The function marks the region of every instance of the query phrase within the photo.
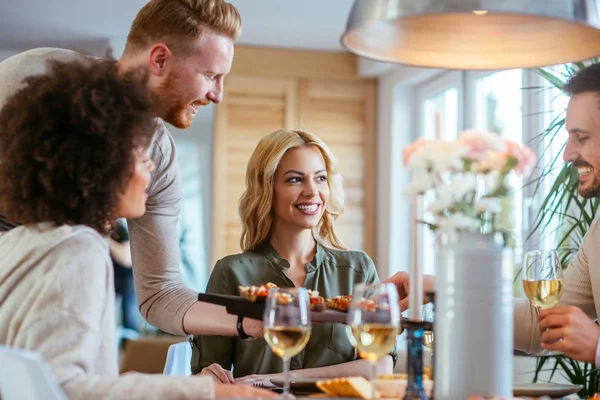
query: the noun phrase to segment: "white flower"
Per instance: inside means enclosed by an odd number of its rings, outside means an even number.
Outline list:
[[[433,142],[432,146],[422,147],[421,150],[428,152],[429,162],[433,170],[438,173],[450,171],[461,171],[463,167],[463,158],[469,153],[469,148],[461,143],[455,141],[453,142]]]
[[[477,184],[477,178],[475,174],[469,173],[465,173],[463,174],[458,174],[453,176],[451,181],[447,188],[450,192],[453,197],[458,201],[462,199],[466,195],[475,191]]]
[[[431,188],[434,183],[435,179],[433,175],[427,172],[426,170],[421,169],[413,171],[411,178],[411,182],[406,186],[404,190],[405,194],[410,196],[414,196],[424,194],[427,190]]]
[[[421,138],[411,144],[407,146],[403,149],[403,162],[404,166],[407,166],[410,159],[415,151],[424,146],[431,145],[429,144],[433,141],[427,139]]]
[[[413,151],[412,155],[410,157],[407,162],[407,167],[413,171],[425,171],[429,169],[430,161],[430,154],[429,147],[432,145],[425,145]]]
[[[439,213],[450,208],[454,205],[455,201],[450,195],[449,191],[443,191],[435,193],[437,194],[435,201],[429,204],[426,210],[427,211],[435,213]]]
[[[476,213],[479,214],[487,212],[489,213],[496,214],[501,212],[502,208],[500,199],[496,198],[484,197],[477,201],[474,208]]]
[[[502,209],[507,209],[502,200],[506,194],[505,179],[511,170],[525,175],[535,161],[533,153],[527,148],[522,149],[520,145],[503,139],[497,134],[472,130],[462,131],[457,140],[451,141],[431,140],[421,139],[406,147],[403,152],[405,165],[411,170],[411,182],[405,189],[405,193],[414,196],[424,196],[431,200],[428,204],[426,211],[433,214],[432,227],[440,233],[454,238],[459,230],[477,230],[489,222],[489,218],[483,218],[484,214],[498,215]],[[500,224],[491,228],[495,230],[500,229]],[[494,217],[493,225],[498,223]]]
[[[469,194],[473,194],[475,191],[477,183],[476,175],[469,173],[453,175],[449,184],[442,183],[434,187],[436,195],[436,200],[427,207],[427,211],[438,213],[451,208]]]

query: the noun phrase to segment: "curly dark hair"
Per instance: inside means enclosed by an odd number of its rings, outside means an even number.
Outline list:
[[[580,70],[570,78],[563,88],[564,93],[570,96],[585,92],[600,92],[600,64],[592,64]]]
[[[10,97],[0,111],[0,210],[9,220],[22,224],[45,222],[74,225],[84,224],[104,234],[114,218],[118,195],[123,192],[134,172],[135,164],[135,150],[147,147],[153,136],[157,121],[150,115],[151,96],[147,86],[147,74],[140,70],[119,74],[115,60],[84,59],[70,62],[49,61],[46,74],[26,78],[24,87]]]

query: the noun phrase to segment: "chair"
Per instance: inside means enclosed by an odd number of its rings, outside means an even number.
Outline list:
[[[67,400],[64,393],[56,381],[49,367],[45,361],[38,353],[5,346],[0,346],[0,397],[4,400]]]
[[[170,345],[168,351],[163,374],[169,376],[191,376],[191,367],[192,349],[190,343],[187,341]]]

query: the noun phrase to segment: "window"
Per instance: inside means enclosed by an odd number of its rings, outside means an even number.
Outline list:
[[[456,137],[460,128],[460,105],[462,98],[461,74],[458,72],[447,73],[424,86],[418,91],[419,111],[419,136],[428,139],[435,139],[452,140]],[[416,262],[420,263],[425,274],[435,274],[435,252],[431,251],[435,246],[435,235],[426,225],[417,222],[413,229],[417,242]],[[417,220],[430,219],[426,209],[429,203],[427,199],[420,199],[413,207],[413,215],[417,215]]]
[[[446,72],[416,88],[416,107],[419,111],[417,136],[434,139],[450,140],[456,138],[459,131],[470,128],[494,132],[507,139],[531,146],[531,140],[539,135],[549,122],[543,119],[553,117],[540,113],[540,109],[548,107],[546,100],[536,98],[534,94],[523,87],[539,85],[541,81],[534,72],[522,70],[509,70],[494,72]],[[521,178],[513,175],[510,182],[513,189],[511,196],[505,200],[500,218],[500,224],[515,233],[511,244],[514,249],[515,263],[519,263],[524,249],[523,245],[528,233],[521,228],[530,222],[531,218],[524,218],[530,210],[523,205],[532,203],[530,197],[534,191],[530,188],[524,189],[526,182]],[[413,222],[412,231],[415,238],[416,258],[425,273],[435,273],[435,254],[431,249],[435,247],[435,237],[427,227],[418,222]],[[412,221],[418,221],[428,218],[425,210],[427,206],[427,199],[414,203],[412,210]],[[552,152],[560,152],[562,148],[562,140],[555,140],[552,145]],[[553,103],[557,112],[562,110],[564,106]]]
[[[540,158],[543,157],[543,165],[550,165],[555,160],[552,169],[544,179],[541,187],[544,194],[549,192],[554,182],[564,165],[562,161],[562,153],[568,138],[569,137],[564,126],[553,138],[545,134],[544,139],[540,145],[544,151],[540,153]],[[569,98],[558,89],[554,87],[550,87],[544,91],[543,104],[544,108],[543,113],[544,129],[550,126],[555,120],[564,118]],[[558,234],[558,220],[555,218],[550,221],[545,234],[539,241],[542,248],[554,248],[557,246]],[[544,86],[550,86],[547,82]]]
[[[486,74],[476,73],[469,73],[467,78],[470,96],[474,100],[469,106],[469,122],[466,127],[496,133],[504,138],[518,143],[522,145],[524,141],[523,132],[523,70],[510,70]],[[502,228],[515,233],[509,244],[513,249],[515,261],[521,259],[523,252],[523,192],[524,180],[512,173],[509,183],[513,190],[507,198],[503,200],[502,210],[499,216],[499,223]]]

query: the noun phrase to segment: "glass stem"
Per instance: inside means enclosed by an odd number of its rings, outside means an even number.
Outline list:
[[[283,397],[285,398],[289,398],[290,394],[289,392],[290,388],[289,376],[290,362],[290,358],[288,357],[284,357],[283,359],[282,357],[283,363],[283,372],[284,386]]]
[[[375,380],[376,368],[377,364],[375,360],[369,360],[369,367],[370,365],[369,372],[369,380],[371,384],[372,391],[371,395],[371,399],[376,399],[376,391],[374,381]]]

